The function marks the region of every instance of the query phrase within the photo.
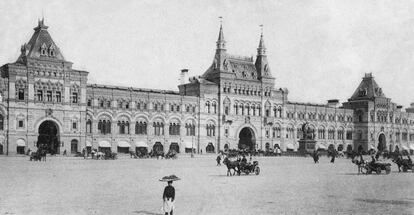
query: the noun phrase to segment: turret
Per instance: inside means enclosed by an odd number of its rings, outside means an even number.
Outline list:
[[[258,77],[259,79],[268,78],[272,78],[270,71],[270,70],[267,59],[266,52],[265,44],[264,43],[263,30],[262,30],[260,38],[259,45],[257,49],[257,56],[255,64],[256,69],[258,73]]]

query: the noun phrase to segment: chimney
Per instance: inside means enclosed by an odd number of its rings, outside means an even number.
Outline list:
[[[339,100],[337,99],[332,99],[328,100],[327,106],[333,108],[337,108],[339,104]]]
[[[181,70],[180,79],[180,84],[182,85],[186,84],[188,77],[188,69],[183,69]]]

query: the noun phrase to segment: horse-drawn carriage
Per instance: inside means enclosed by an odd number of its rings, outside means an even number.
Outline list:
[[[406,171],[411,170],[413,173],[414,171],[414,165],[410,157],[408,155],[408,159],[403,159],[402,156],[396,156],[392,161],[397,164],[399,172],[401,172],[401,166],[403,172],[408,172]]]
[[[257,175],[259,175],[260,171],[260,167],[257,165],[259,165],[258,161],[253,161],[253,163],[245,163],[247,164],[240,163],[238,173],[239,176],[241,173],[242,172],[248,175],[251,173],[253,173]]]
[[[235,175],[236,171],[239,176],[242,172],[246,174],[247,175],[251,173],[256,173],[254,174],[259,175],[260,171],[260,169],[258,161],[253,161],[253,163],[240,161],[240,160],[231,161],[227,156],[223,161],[223,164],[225,164],[227,168],[227,176],[232,175],[231,170],[233,170],[233,175]]]
[[[43,154],[39,151],[35,152],[31,152],[30,155],[30,161],[41,161],[42,155]]]
[[[362,156],[363,155],[360,155],[358,160],[358,157],[355,157],[352,162],[356,164],[358,167],[358,173],[369,174],[373,173],[374,172],[378,174],[381,174],[382,171],[385,171],[386,174],[389,174],[391,171],[391,164],[389,163],[379,162],[374,159],[370,162],[365,161]]]

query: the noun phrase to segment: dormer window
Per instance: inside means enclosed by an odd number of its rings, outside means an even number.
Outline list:
[[[43,43],[41,47],[41,52],[39,53],[43,56],[46,56],[47,54],[47,47],[45,43]]]
[[[52,43],[52,45],[50,45],[49,50],[49,55],[50,57],[54,57],[55,55],[55,47]]]

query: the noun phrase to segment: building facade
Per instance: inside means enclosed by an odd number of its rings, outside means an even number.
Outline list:
[[[65,151],[74,154],[85,149],[110,149],[116,152],[126,152],[140,150],[166,151],[173,149],[181,153],[195,152],[202,153],[216,153],[220,150],[241,148],[269,150],[279,147],[283,150],[297,150],[302,124],[308,122],[314,133],[319,148],[333,147],[339,150],[377,150],[414,149],[414,106],[403,110],[386,97],[370,73],[366,74],[358,88],[348,101],[341,105],[337,100],[329,100],[327,104],[296,103],[288,100],[288,89],[275,86],[275,79],[268,64],[263,34],[261,34],[256,58],[231,55],[227,53],[223,30],[221,25],[212,64],[201,76],[186,79],[187,70],[181,70],[181,80],[178,91],[142,89],[130,87],[87,84],[88,72],[72,69],[72,62],[66,61],[59,49],[52,39],[43,20],[40,20],[31,39],[21,47],[21,53],[16,62],[6,64],[1,67],[0,93],[2,98],[0,105],[0,153],[17,154],[43,147],[51,153],[61,154]]]

